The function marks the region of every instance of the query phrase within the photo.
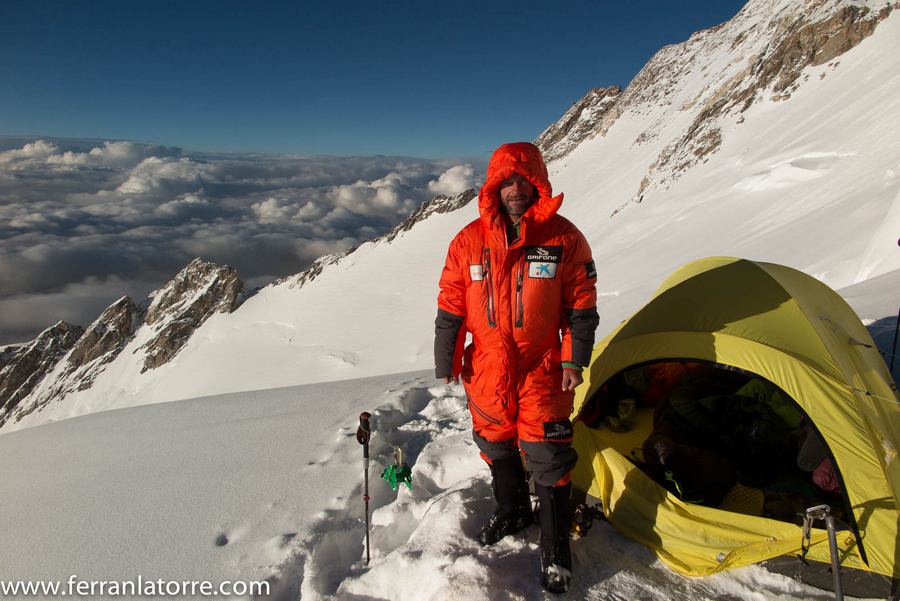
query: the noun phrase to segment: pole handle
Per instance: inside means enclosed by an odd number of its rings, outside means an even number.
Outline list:
[[[369,494],[369,480],[368,476],[369,458],[369,443],[371,435],[371,429],[369,421],[371,415],[367,412],[362,412],[359,417],[359,426],[357,430],[356,437],[357,441],[363,446],[364,468],[364,490],[365,514],[366,536],[366,566],[370,561],[370,537],[369,533],[370,529],[369,506],[370,497]]]
[[[364,459],[368,459],[369,457],[368,446],[371,435],[371,429],[369,421],[371,415],[367,412],[362,412],[359,417],[359,426],[356,433],[356,438],[359,444],[363,445]]]

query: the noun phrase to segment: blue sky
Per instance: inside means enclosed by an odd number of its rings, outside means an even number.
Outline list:
[[[594,2],[381,1],[315,2],[150,1],[146,2],[2,0],[0,16],[0,134],[128,139],[209,151],[484,158],[502,141],[533,139],[591,87],[627,83],[658,48],[731,18],[744,3],[737,0]]]

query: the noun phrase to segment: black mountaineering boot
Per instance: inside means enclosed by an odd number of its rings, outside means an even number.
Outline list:
[[[568,589],[571,577],[572,563],[569,544],[569,533],[571,521],[569,507],[569,499],[571,491],[571,482],[561,486],[547,487],[535,483],[535,491],[540,501],[539,520],[541,530],[540,541],[542,586],[551,593],[565,593]]]
[[[477,538],[482,545],[492,545],[508,535],[516,533],[532,524],[534,520],[524,468],[519,456],[494,461],[490,466],[493,478],[492,485],[497,504],[497,509],[482,529]]]

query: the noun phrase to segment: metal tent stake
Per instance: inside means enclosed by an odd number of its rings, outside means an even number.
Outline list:
[[[834,582],[834,591],[836,601],[843,601],[844,599],[842,588],[839,555],[836,538],[835,521],[834,517],[830,512],[830,506],[826,505],[820,505],[807,509],[803,521],[803,542],[801,546],[803,558],[808,550],[811,534],[811,528],[815,520],[824,520],[827,530]]]
[[[369,467],[369,443],[371,432],[369,421],[371,415],[367,412],[362,412],[359,417],[359,426],[356,435],[356,439],[363,447],[364,469],[364,488],[365,514],[366,536],[366,565],[368,565],[370,560],[370,544],[369,533],[370,529],[369,518],[369,481],[368,477]]]

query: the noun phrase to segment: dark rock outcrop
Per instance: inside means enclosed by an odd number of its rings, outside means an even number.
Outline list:
[[[542,152],[545,161],[551,161],[564,156],[586,139],[595,135],[598,129],[615,105],[617,99],[623,90],[618,86],[594,88],[578,101],[555,123],[546,129],[534,142]]]
[[[15,359],[18,354],[28,345],[22,344],[11,344],[0,347],[0,372]]]
[[[163,288],[154,293],[145,317],[145,325],[154,328],[155,336],[140,348],[146,352],[142,372],[158,367],[168,362],[180,351],[195,330],[213,314],[219,312],[231,312],[239,305],[243,284],[234,268],[219,265],[196,258]]]
[[[755,83],[736,96],[733,103],[742,103],[741,110],[745,110],[751,106],[758,91],[771,85],[776,99],[787,99],[799,84],[803,69],[808,66],[818,66],[829,62],[848,51],[874,32],[877,25],[893,11],[892,6],[887,6],[875,13],[865,6],[851,5],[845,6],[825,20],[810,23],[801,16],[782,23],[771,44],[760,56],[755,57],[749,75]]]
[[[653,56],[622,92],[615,86],[594,89],[572,106],[560,119],[541,134],[535,141],[548,161],[562,158],[587,139],[605,135],[622,115],[650,113],[648,108],[681,104],[680,109],[693,115],[690,124],[665,144],[643,178],[631,202],[640,202],[644,194],[656,187],[670,185],[689,169],[703,162],[721,146],[723,139],[721,123],[730,116],[742,124],[741,114],[762,98],[784,101],[808,78],[802,74],[806,67],[830,64],[837,69],[838,58],[874,32],[878,24],[900,5],[897,1],[876,11],[862,5],[831,0],[809,0],[796,6],[779,6],[766,0],[751,0],[732,21],[696,33],[685,42],[664,47]],[[695,98],[687,102],[678,98],[683,79],[699,73],[709,78],[710,84]],[[656,140],[667,127],[668,123],[654,122],[633,141],[637,146]],[[732,58],[718,65],[722,73],[711,72],[709,56],[728,56]]]
[[[51,402],[61,400],[71,393],[89,389],[108,364],[114,361],[143,328],[149,328],[141,340],[149,340],[133,352],[145,351],[142,371],[158,367],[174,357],[198,327],[216,312],[230,312],[240,303],[243,285],[234,269],[195,259],[164,287],[157,291],[141,306],[127,296],[120,298],[103,312],[86,330],[60,322],[43,333],[31,344],[9,347],[0,356],[0,425],[11,419],[18,420],[32,412],[41,410]]]
[[[115,358],[132,336],[135,330],[136,323],[142,313],[130,297],[124,296],[107,308],[93,324],[87,328],[70,353],[67,360],[69,370],[74,371],[102,357],[101,363],[107,363]],[[80,389],[86,388],[91,382],[86,382]]]
[[[654,184],[667,184],[677,180],[684,171],[704,161],[707,156],[717,151],[723,141],[719,122],[727,115],[744,112],[770,91],[772,100],[780,101],[787,100],[803,81],[802,72],[806,67],[826,64],[854,47],[874,32],[877,25],[893,11],[890,5],[875,13],[865,6],[852,5],[844,6],[826,18],[812,21],[807,15],[825,4],[825,0],[807,2],[807,9],[783,17],[775,23],[762,23],[761,26],[775,26],[775,34],[767,34],[770,40],[760,52],[750,57],[746,68],[730,78],[704,100],[697,115],[682,136],[666,145],[650,168],[635,196],[639,198]],[[731,43],[739,47],[750,33],[744,32]]]
[[[80,326],[74,326],[61,321],[40,334],[34,341],[20,349],[0,371],[0,425],[2,425],[15,414],[19,404],[42,380],[77,341],[84,331]]]

